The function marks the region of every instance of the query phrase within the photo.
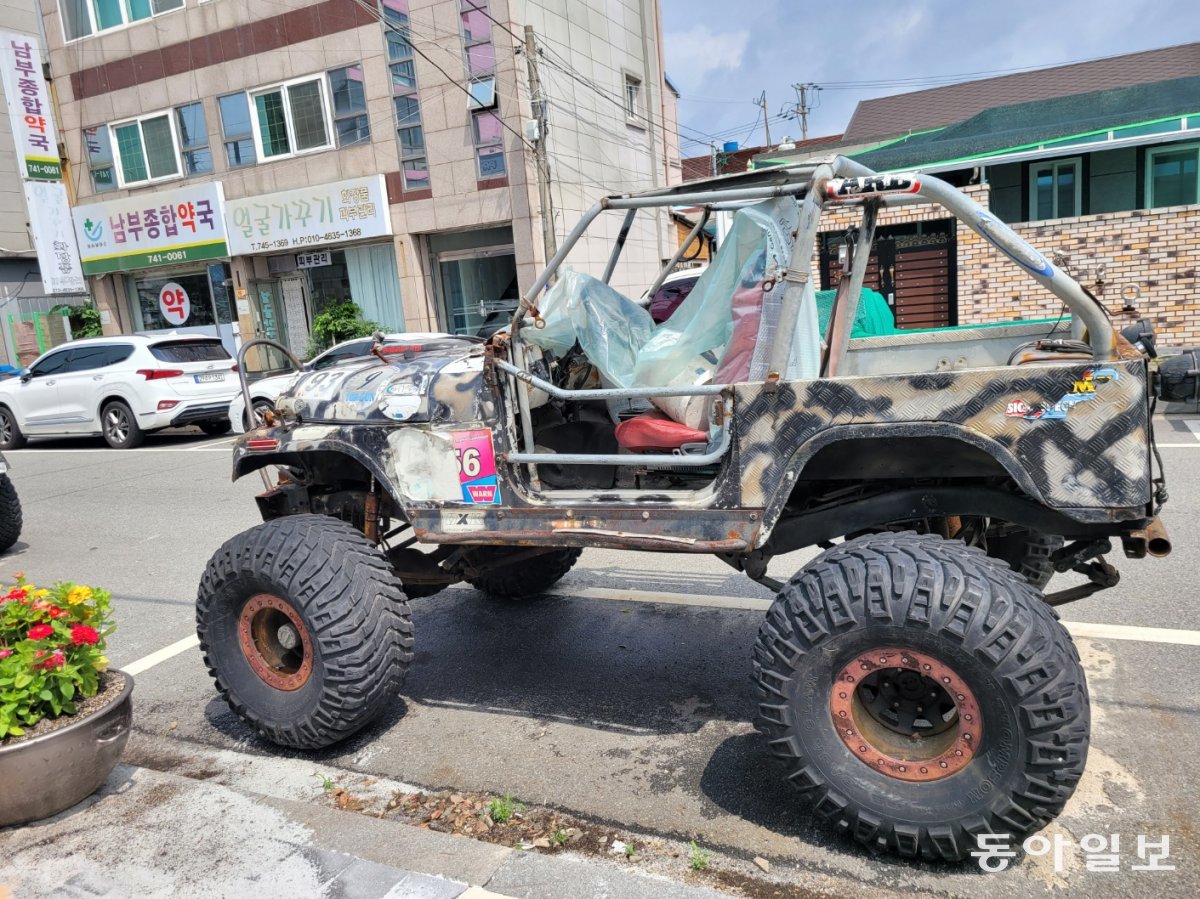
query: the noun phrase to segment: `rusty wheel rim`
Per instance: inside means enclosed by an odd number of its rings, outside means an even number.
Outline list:
[[[239,616],[238,633],[241,649],[252,669],[265,683],[279,690],[294,691],[307,683],[312,671],[312,647],[308,631],[297,612],[288,602],[272,594],[259,593],[253,596],[245,603]]]
[[[832,720],[838,736],[856,758],[887,777],[910,782],[929,782],[949,777],[966,767],[976,754],[983,732],[978,703],[972,691],[953,669],[933,657],[907,649],[887,647],[864,652],[845,665],[835,678],[829,695]]]

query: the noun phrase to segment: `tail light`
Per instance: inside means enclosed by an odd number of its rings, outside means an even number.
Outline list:
[[[173,400],[163,400],[158,402],[157,407],[157,411],[166,411],[178,405],[179,401]]]
[[[273,438],[251,438],[246,443],[247,450],[252,451],[270,451],[278,449],[280,445],[280,440]]]
[[[137,374],[144,376],[146,380],[151,381],[180,376],[184,374],[183,370],[165,369],[142,369],[137,371]]]
[[[236,362],[231,366],[231,370],[232,372],[236,372],[240,369],[239,368]]]

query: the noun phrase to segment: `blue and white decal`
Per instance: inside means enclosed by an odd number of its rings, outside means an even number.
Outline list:
[[[1031,247],[1026,245],[1015,252],[1004,246],[995,236],[995,232],[1004,227],[1002,223],[997,219],[985,211],[978,211],[977,217],[980,230],[984,237],[1005,255],[1024,268],[1036,275],[1051,277],[1053,270],[1051,264],[1039,253]]]

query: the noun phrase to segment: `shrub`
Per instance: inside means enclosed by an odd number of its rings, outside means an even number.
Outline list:
[[[362,311],[354,302],[348,300],[330,306],[314,317],[308,348],[308,357],[311,358],[338,343],[355,338],[369,336],[381,328],[377,323],[364,319]]]
[[[95,307],[90,304],[71,305],[65,304],[60,304],[53,307],[50,311],[54,313],[68,315],[73,339],[78,339],[103,336],[103,332],[99,313]]]
[[[0,739],[20,735],[43,718],[74,714],[76,696],[94,696],[109,662],[104,655],[106,637],[114,630],[110,620],[110,595],[106,590],[61,582],[48,589],[39,588],[17,575],[16,584],[9,589],[0,584]]]

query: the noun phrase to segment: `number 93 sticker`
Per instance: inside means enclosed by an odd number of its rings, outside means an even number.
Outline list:
[[[463,502],[475,504],[496,504],[500,499],[491,431],[484,429],[452,432],[454,450],[457,460]]]

